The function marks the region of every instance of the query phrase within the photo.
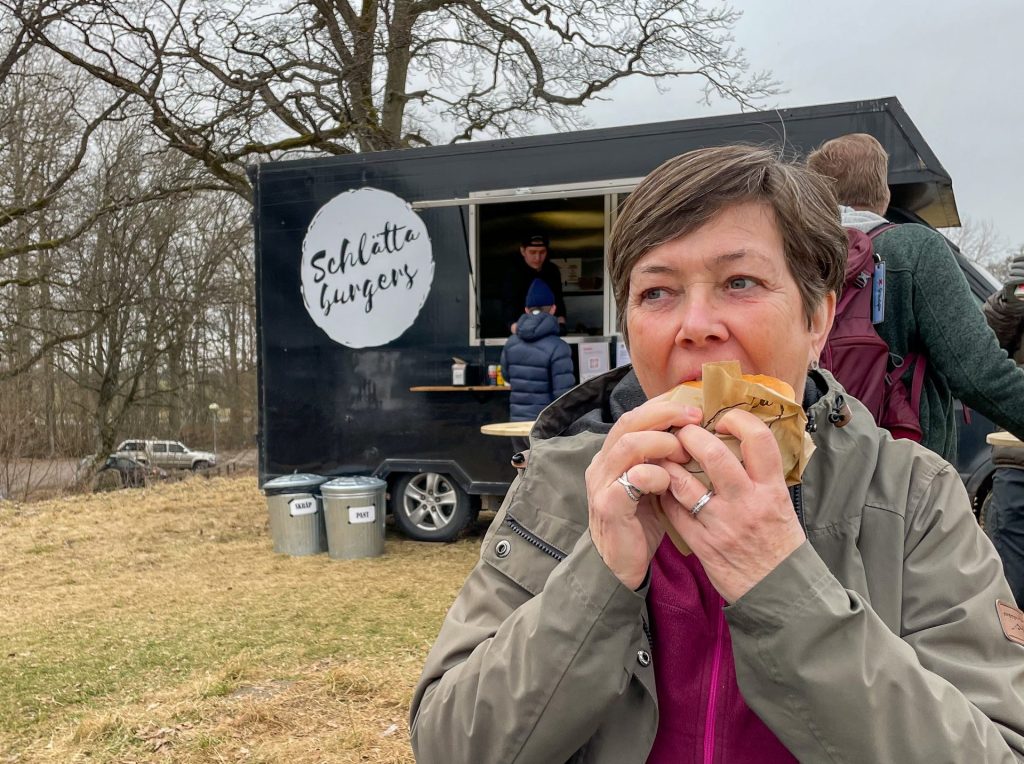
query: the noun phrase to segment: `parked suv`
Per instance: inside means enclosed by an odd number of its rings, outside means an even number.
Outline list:
[[[166,469],[181,469],[202,470],[216,464],[216,456],[209,452],[192,450],[178,441],[141,439],[123,441],[118,447],[115,455],[129,457],[143,463]]]

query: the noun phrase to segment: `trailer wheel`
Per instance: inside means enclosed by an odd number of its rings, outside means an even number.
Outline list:
[[[391,493],[391,508],[396,524],[405,535],[415,540],[428,541],[450,541],[455,539],[472,520],[471,499],[461,487],[446,474],[431,472],[405,474],[398,478]]]

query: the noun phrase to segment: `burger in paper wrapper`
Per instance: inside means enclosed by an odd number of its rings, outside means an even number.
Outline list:
[[[683,383],[670,392],[669,399],[701,408],[703,412],[702,426],[716,435],[742,463],[743,459],[739,441],[734,437],[716,432],[715,425],[729,410],[740,409],[751,412],[767,425],[777,441],[782,459],[783,473],[787,486],[799,483],[804,469],[814,449],[813,443],[806,431],[807,418],[802,406],[790,385],[773,377],[762,375],[743,375],[738,361],[703,364],[702,369],[702,380]],[[657,511],[667,531],[675,544],[684,555],[691,551],[658,507]],[[711,482],[694,459],[683,466],[708,488],[712,488]]]

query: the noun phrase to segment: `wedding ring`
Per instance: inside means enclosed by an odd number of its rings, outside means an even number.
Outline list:
[[[695,518],[699,513],[707,504],[711,499],[714,494],[714,489],[709,489],[706,493],[702,495],[690,509],[690,514]]]
[[[634,502],[639,502],[645,492],[640,489],[629,481],[628,476],[628,469],[615,481],[622,485],[629,499]]]

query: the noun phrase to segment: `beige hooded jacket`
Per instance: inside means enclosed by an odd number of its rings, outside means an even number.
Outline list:
[[[914,443],[891,440],[853,400],[854,420],[840,430],[826,421],[842,389],[824,373],[816,379],[828,392],[809,409],[820,426],[814,436],[817,449],[804,475],[802,491],[807,542],[726,611],[740,688],[746,701],[801,762],[1024,762],[1024,646],[1007,639],[995,601],[1013,602],[997,555],[974,521],[960,478],[946,462]],[[615,764],[644,763],[657,730],[658,711],[644,591],[629,591],[605,566],[588,533],[584,471],[605,437],[600,431],[561,435],[587,411],[609,421],[609,395],[626,372],[617,370],[573,390],[544,412],[534,428],[528,467],[517,478],[483,542],[481,557],[447,616],[414,695],[411,718],[413,748],[421,764],[597,762]],[[637,384],[630,373],[618,388]]]

